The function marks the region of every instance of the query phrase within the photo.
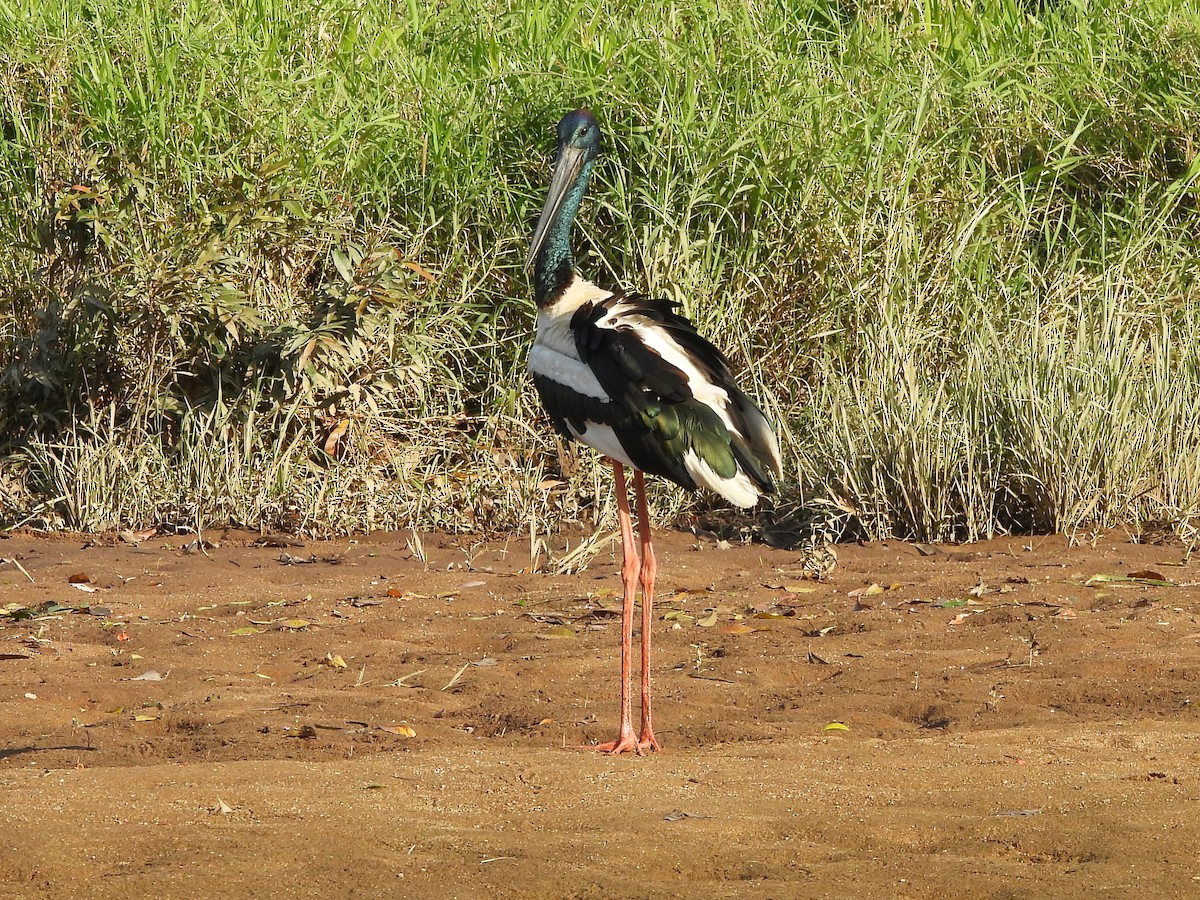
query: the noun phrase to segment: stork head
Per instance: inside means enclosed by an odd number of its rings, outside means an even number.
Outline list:
[[[558,127],[558,145],[559,161],[565,149],[583,153],[586,161],[594,160],[599,153],[601,142],[601,132],[598,123],[588,107],[582,107],[566,114],[560,121]]]
[[[526,262],[526,270],[534,265],[540,252],[550,239],[550,250],[569,259],[569,230],[582,198],[592,166],[600,151],[601,143],[601,131],[598,123],[588,108],[582,107],[566,114],[559,122],[557,155],[545,205],[536,227]]]

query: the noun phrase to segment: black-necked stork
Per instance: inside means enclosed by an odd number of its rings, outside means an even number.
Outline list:
[[[748,508],[774,489],[774,478],[782,473],[776,434],[760,410],[734,383],[727,358],[697,332],[671,301],[605,290],[579,277],[573,263],[569,237],[601,145],[601,129],[588,108],[570,111],[559,123],[557,156],[546,201],[533,237],[525,268],[533,268],[534,295],[538,310],[536,336],[527,364],[545,408],[561,434],[597,449],[612,461],[622,537],[624,590],[621,641],[620,729],[617,738],[595,748],[613,754],[659,749],[651,721],[650,650],[653,588],[656,569],[643,473],[663,476],[690,490],[709,488],[739,507]],[[630,695],[633,607],[639,584],[642,592],[641,643],[641,733],[633,733]],[[641,553],[635,544],[624,473],[625,466],[633,468]]]

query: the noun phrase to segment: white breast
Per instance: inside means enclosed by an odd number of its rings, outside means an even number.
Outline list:
[[[571,318],[583,303],[602,301],[612,294],[587,281],[576,278],[556,303],[538,312],[536,336],[528,358],[527,366],[530,372],[549,379],[587,396],[607,401],[611,399],[588,366],[580,360],[570,325]]]

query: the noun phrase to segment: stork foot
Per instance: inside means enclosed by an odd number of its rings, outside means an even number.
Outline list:
[[[652,733],[648,738],[635,738],[631,735],[618,739],[595,745],[582,745],[579,749],[603,753],[614,756],[630,752],[640,756],[644,755],[648,752],[656,752],[660,751],[660,745]]]
[[[614,756],[628,752],[632,752],[642,756],[643,751],[639,743],[636,738],[631,735],[624,738],[602,743],[588,749]]]
[[[621,733],[617,739],[594,745],[584,745],[578,748],[580,749],[603,753],[614,756],[630,752],[643,756],[647,750],[656,751],[660,748],[651,733],[649,741],[636,737],[631,729],[622,729]]]
[[[638,740],[639,752],[648,750],[654,752],[660,751],[660,746],[651,728],[648,726],[644,727]]]

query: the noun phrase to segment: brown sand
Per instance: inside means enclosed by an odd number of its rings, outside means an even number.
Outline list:
[[[680,532],[661,532],[655,675],[660,755],[614,758],[566,748],[615,736],[618,560],[607,550],[581,575],[528,574],[522,545],[427,536],[424,564],[395,536],[284,547],[252,546],[252,536],[224,534],[208,552],[184,552],[185,538],[153,537],[139,544],[19,535],[0,542],[0,556],[20,562],[0,566],[0,605],[94,607],[0,624],[0,895],[18,897],[671,897],[1121,897],[1200,897],[1200,623],[1200,563],[1183,563],[1179,547],[1134,545],[1115,535],[1081,547],[1057,536],[922,550],[903,543],[840,546],[840,564],[825,584],[804,579],[801,555],[757,546],[722,548]],[[1175,584],[1085,584],[1091,576],[1148,571]],[[86,574],[95,593],[73,588],[70,576]]]

